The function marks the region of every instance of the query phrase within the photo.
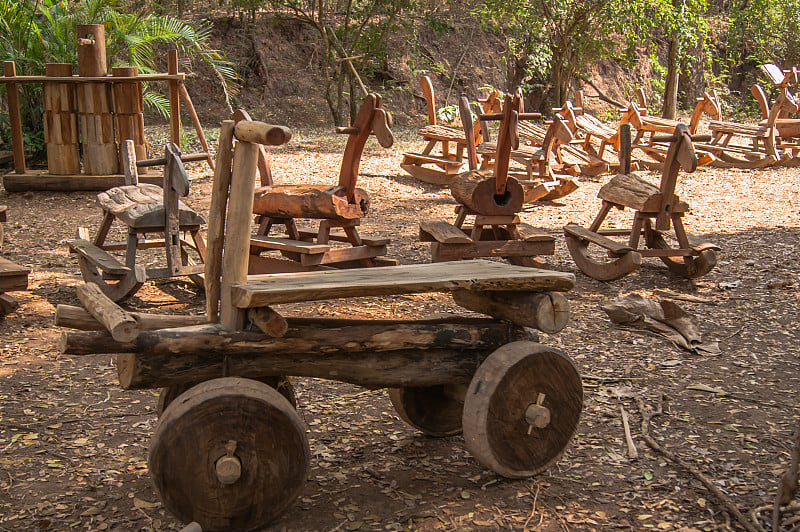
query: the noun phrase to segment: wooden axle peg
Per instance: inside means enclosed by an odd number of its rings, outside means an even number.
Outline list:
[[[121,342],[130,342],[136,339],[140,331],[137,320],[127,312],[120,307],[104,294],[97,284],[85,284],[77,287],[77,294],[80,301],[91,315],[105,326],[115,340]]]
[[[215,464],[215,470],[217,478],[222,484],[229,485],[233,484],[241,478],[242,472],[241,460],[234,455],[237,445],[236,440],[230,440],[226,445],[226,454],[218,459]]]
[[[290,129],[283,126],[273,125],[257,121],[241,121],[236,124],[234,130],[234,135],[237,140],[258,144],[278,146],[286,143],[290,140],[292,135]]]
[[[529,405],[525,411],[525,420],[529,425],[528,434],[530,435],[534,427],[541,429],[547,427],[550,423],[551,417],[551,413],[549,409],[543,405],[546,395],[539,392],[536,403]]]
[[[284,336],[288,330],[289,326],[287,320],[272,308],[268,307],[253,308],[248,310],[248,317],[252,323],[258,327],[262,332],[274,338],[279,338]]]

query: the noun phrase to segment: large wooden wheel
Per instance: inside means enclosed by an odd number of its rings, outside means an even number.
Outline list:
[[[440,437],[450,436],[460,433],[462,429],[462,412],[467,385],[449,384],[429,387],[410,387],[389,389],[389,397],[394,408],[405,422],[429,436]]]
[[[594,250],[589,249],[590,243],[586,240],[569,233],[565,232],[567,247],[576,265],[587,275],[597,280],[606,281],[619,279],[635,270],[641,265],[642,259],[641,254],[635,251],[629,251],[616,258],[608,258],[606,251],[604,256]],[[604,249],[596,245],[592,245],[593,248]]]
[[[714,251],[709,248],[700,252],[698,256],[674,257],[669,257],[665,256],[659,257],[673,274],[688,278],[698,278],[703,276],[710,272],[716,264],[716,255]],[[645,240],[648,248],[655,249],[671,249],[671,248],[662,234],[655,230],[651,229],[645,231]]]
[[[481,364],[473,377],[465,398],[463,414],[463,430],[467,448],[479,462],[503,476],[511,478],[525,478],[543,471],[559,457],[574,434],[579,420],[583,402],[582,382],[578,371],[569,358],[559,350],[532,342],[520,341],[504,345],[495,351]]]
[[[149,467],[155,487],[165,507],[184,522],[197,521],[204,531],[244,531],[261,529],[285,510],[298,496],[307,478],[310,455],[304,424],[285,398],[265,384],[249,379],[230,377],[207,381],[192,388],[175,400],[164,412],[151,443],[149,458]]]
[[[263,377],[255,379],[275,389],[284,397],[288,400],[292,407],[296,409],[297,405],[297,400],[295,390],[289,377]],[[160,417],[166,409],[178,396],[199,383],[195,382],[174,385],[167,387],[161,388],[159,395],[157,407],[157,415]]]

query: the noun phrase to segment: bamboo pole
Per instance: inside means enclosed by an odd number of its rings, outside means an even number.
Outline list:
[[[179,81],[170,78],[169,82],[170,123],[171,141],[178,146],[179,150],[181,147],[181,127],[180,116],[179,93]],[[168,74],[175,75],[178,73],[178,51],[173,49],[168,51],[167,60],[168,58]]]
[[[181,80],[178,84],[179,88],[179,94],[183,98],[197,133],[199,140],[204,151],[207,155],[208,164],[212,171],[215,169],[214,162],[205,135],[194,106],[184,83]]]

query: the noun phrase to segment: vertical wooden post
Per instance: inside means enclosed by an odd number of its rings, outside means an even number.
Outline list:
[[[170,123],[171,138],[171,142],[175,144],[180,150],[181,146],[181,124],[180,115],[179,92],[179,81],[175,79],[169,79],[169,86]],[[177,50],[168,50],[168,74],[173,75],[178,75],[178,54]]]
[[[137,160],[145,159],[147,155],[145,132],[145,126],[143,116],[143,101],[142,84],[138,80],[128,82],[118,82],[113,85],[116,131],[121,160],[124,149],[123,145],[127,139],[133,141]],[[113,67],[112,74],[116,77],[134,77],[138,75],[138,67]]]
[[[48,82],[43,84],[44,130],[45,141],[47,146],[48,173],[55,175],[74,175],[80,173],[80,159],[77,124],[75,89],[74,85],[67,83]],[[48,63],[45,67],[45,75],[49,77],[72,77],[72,65],[68,63]]]
[[[88,175],[107,175],[116,174],[119,169],[119,156],[115,140],[112,107],[112,93],[110,83],[78,83],[78,99],[84,160],[84,172]],[[104,26],[100,24],[77,25],[78,70],[79,75],[85,77],[107,76],[107,71]]]
[[[245,282],[247,278],[253,204],[253,195],[258,159],[258,145],[243,141],[238,141],[234,153],[233,167],[230,192],[228,204],[223,259],[220,318],[221,324],[230,329],[243,329],[245,322],[246,311],[233,307],[231,293],[232,285]]]
[[[219,323],[220,287],[220,277],[222,269],[222,254],[224,242],[224,232],[228,194],[231,182],[231,167],[232,159],[234,122],[230,119],[222,122],[218,141],[215,170],[208,219],[206,256],[204,263],[204,276],[206,296],[206,312],[208,321],[212,323]]]
[[[631,152],[632,148],[631,143],[631,126],[629,123],[621,124],[620,135],[620,148],[619,155],[622,174],[630,174],[631,164]]]
[[[18,88],[16,83],[6,83],[9,117],[11,131],[14,166],[16,173],[24,173],[26,170],[22,129],[19,102]],[[16,72],[15,63],[12,61],[4,61],[4,75],[7,77],[16,77]]]

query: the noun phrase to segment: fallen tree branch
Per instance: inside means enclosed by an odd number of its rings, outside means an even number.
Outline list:
[[[580,79],[589,85],[598,93],[597,96],[588,96],[591,97],[595,97],[610,104],[615,106],[620,109],[626,109],[628,106],[613,99],[608,96],[590,80],[585,77],[583,77]]]
[[[653,415],[648,412],[641,397],[636,396],[635,399],[642,418],[642,424],[641,429],[643,438],[650,448],[659,453],[672,462],[680,466],[688,471],[708,489],[722,506],[731,513],[744,528],[750,532],[765,532],[762,527],[749,521],[733,503],[728,496],[721,491],[710,479],[696,468],[656,442],[649,434],[649,429],[650,421]]]

